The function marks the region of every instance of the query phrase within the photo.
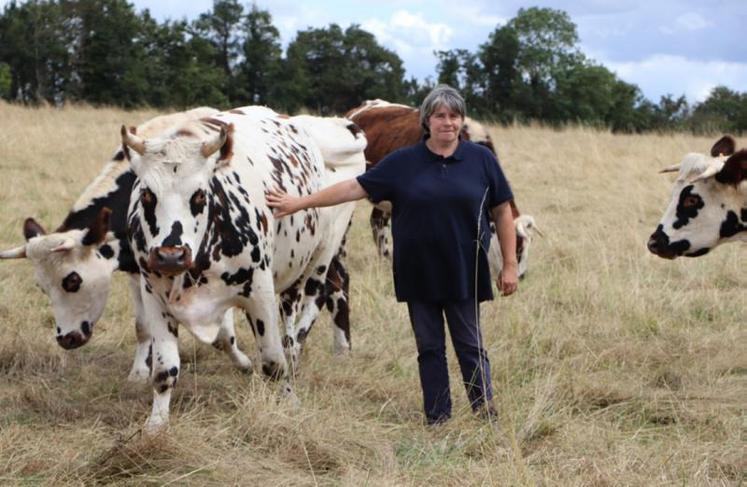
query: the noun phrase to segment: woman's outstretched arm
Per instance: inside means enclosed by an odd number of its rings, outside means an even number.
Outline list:
[[[300,210],[308,208],[332,206],[343,203],[360,199],[367,197],[367,193],[356,179],[354,178],[348,180],[342,181],[310,195],[302,196],[292,196],[277,189],[269,190],[266,194],[266,201],[268,206],[273,208],[274,217],[279,218],[294,213]]]

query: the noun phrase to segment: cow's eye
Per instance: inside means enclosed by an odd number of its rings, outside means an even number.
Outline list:
[[[195,204],[200,205],[204,205],[206,202],[206,195],[204,191],[200,189],[193,194],[193,200]]]
[[[77,292],[79,290],[82,283],[82,279],[78,273],[73,271],[64,278],[62,282],[62,287],[66,292],[73,293]]]
[[[143,189],[141,192],[140,197],[141,203],[144,205],[151,205],[155,199],[155,195],[148,189]]]
[[[690,208],[695,207],[697,206],[699,202],[699,198],[695,196],[687,196],[684,200],[682,205],[686,208]]]

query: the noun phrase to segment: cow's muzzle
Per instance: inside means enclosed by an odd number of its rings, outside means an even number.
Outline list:
[[[189,269],[192,264],[192,259],[191,248],[184,246],[170,246],[166,247],[156,247],[150,250],[148,263],[149,269],[169,276],[177,275]]]
[[[66,350],[70,350],[78,348],[86,344],[92,336],[92,327],[90,323],[84,320],[81,327],[81,331],[72,331],[64,335],[58,335],[56,339],[59,345]]]
[[[659,225],[654,233],[651,234],[647,244],[648,250],[652,253],[660,257],[667,259],[673,259],[684,254],[690,247],[690,242],[687,240],[681,240],[671,243],[668,235],[664,233],[662,225]]]

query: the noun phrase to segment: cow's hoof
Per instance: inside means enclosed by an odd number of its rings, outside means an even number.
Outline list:
[[[262,368],[264,375],[273,380],[278,380],[285,376],[285,368],[280,363],[272,361],[267,362],[263,363]]]
[[[252,374],[254,371],[253,365],[251,361],[247,356],[240,352],[239,352],[232,356],[233,363],[239,370],[247,374]]]
[[[333,347],[333,354],[337,356],[345,356],[351,353],[351,345],[348,343],[335,343]]]

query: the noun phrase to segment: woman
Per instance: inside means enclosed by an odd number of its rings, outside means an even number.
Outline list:
[[[420,109],[420,121],[426,135],[420,143],[393,152],[369,171],[353,179],[343,181],[311,195],[296,197],[277,191],[268,191],[267,202],[274,210],[276,218],[307,208],[329,206],[367,197],[375,203],[384,200],[392,201],[393,270],[396,297],[399,302],[406,302],[417,345],[420,376],[427,424],[438,424],[451,417],[451,403],[445,349],[444,313],[458,359],[470,403],[474,411],[489,416],[497,415],[493,406],[489,362],[480,336],[478,302],[492,299],[487,253],[490,237],[488,216],[495,222],[503,256],[503,270],[496,284],[505,296],[517,290],[516,236],[509,202],[513,197],[509,186],[493,154],[486,148],[458,138],[466,113],[465,103],[457,91],[446,85],[439,85],[427,95]]]

